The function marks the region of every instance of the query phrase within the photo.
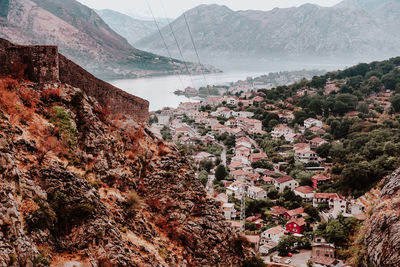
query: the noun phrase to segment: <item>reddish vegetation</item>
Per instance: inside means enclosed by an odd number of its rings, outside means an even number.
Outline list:
[[[50,102],[54,101],[55,102],[60,101],[61,91],[61,89],[59,88],[52,88],[50,89],[46,89],[42,90],[41,95],[41,99],[46,102]]]

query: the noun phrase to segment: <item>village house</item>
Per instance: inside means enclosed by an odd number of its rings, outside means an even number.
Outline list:
[[[241,156],[237,155],[239,156],[234,156],[231,160],[231,162],[240,161],[245,165],[248,166],[246,165],[250,165],[250,162],[248,158],[249,157]]]
[[[264,243],[261,245],[260,243],[259,252],[261,256],[266,256],[273,252],[273,249],[277,247],[278,245],[278,243],[274,241],[268,241]]]
[[[242,138],[237,138],[236,141],[236,147],[241,146],[242,146],[246,147],[250,149],[252,146],[251,140],[247,137],[240,137]]]
[[[216,117],[220,117],[229,118],[233,117],[233,111],[228,108],[224,107],[219,107],[216,111],[211,113],[210,115]]]
[[[224,203],[228,203],[228,197],[225,193],[221,193],[217,195],[215,199],[220,202]]]
[[[319,127],[317,128],[322,128],[323,124],[322,121],[312,118],[309,118],[304,121],[304,127],[306,128],[310,128],[314,126]]]
[[[234,182],[226,188],[226,193],[229,197],[229,195],[240,196],[245,192],[245,186],[243,182],[239,181],[236,181]]]
[[[274,139],[278,139],[283,136],[286,140],[286,137],[291,137],[295,135],[293,129],[292,129],[286,125],[279,125],[275,127],[274,127],[271,133],[271,135]]]
[[[255,200],[261,200],[266,198],[267,196],[267,192],[263,189],[258,187],[252,186],[250,186],[247,191],[247,197],[248,197]]]
[[[310,128],[308,128],[308,132],[309,131],[315,135],[317,136],[321,136],[325,134],[325,130],[323,130],[323,129],[319,127],[314,126]]]
[[[318,137],[317,137],[315,138],[314,138],[311,140],[310,141],[311,146],[316,148],[328,142],[323,139]]]
[[[307,216],[308,215],[304,212],[304,208],[302,207],[300,207],[298,208],[286,211],[283,215],[285,218],[289,220],[290,219],[299,218]]]
[[[246,167],[246,163],[245,165],[242,161],[231,161],[231,162],[228,167],[230,171],[231,172],[235,170],[241,169],[245,167]]]
[[[271,215],[276,218],[278,218],[283,217],[283,216],[288,210],[286,208],[279,206],[273,206],[272,208],[271,206],[270,215]]]
[[[336,265],[337,261],[335,258],[335,245],[332,243],[328,243],[324,238],[320,237],[314,237],[312,244],[312,252],[310,260],[315,264],[321,266],[326,266],[330,267]]]
[[[229,97],[227,97],[225,101],[226,101],[227,105],[229,105],[236,106],[238,103],[239,99],[237,97],[231,96]]]
[[[252,99],[254,102],[259,102],[257,103],[264,101],[264,98],[260,96],[257,96]]]
[[[203,100],[201,104],[202,106],[206,106],[208,105],[212,107],[218,106],[218,105],[222,103],[222,98],[220,97],[207,97],[207,98]]]
[[[222,207],[224,214],[226,220],[234,220],[236,217],[236,210],[234,206],[234,203],[224,203],[222,206]]]
[[[186,112],[190,110],[199,110],[201,106],[201,104],[197,102],[183,102],[185,103],[180,103],[178,107],[178,108],[184,110],[182,111]]]
[[[276,226],[264,231],[261,235],[261,237],[260,244],[264,244],[268,242],[266,241],[270,241],[279,242],[279,240],[283,235],[284,237],[285,229],[281,226]]]
[[[173,130],[174,134],[175,135],[179,136],[179,135],[183,136],[194,137],[198,135],[196,131],[190,127],[186,126],[182,127],[180,127]]]
[[[233,231],[234,232],[240,232],[240,231],[243,227],[243,223],[241,222],[233,221],[229,221],[230,223],[231,228]]]
[[[301,149],[295,151],[294,157],[296,161],[301,162],[305,164],[312,162],[318,162],[318,155],[314,151],[306,149]]]
[[[244,181],[246,178],[246,174],[247,174],[244,170],[240,169],[238,170],[236,170],[230,173],[231,176],[236,180]]]
[[[237,127],[237,120],[235,119],[231,119],[227,121],[223,124],[227,127]]]
[[[312,202],[314,194],[314,190],[312,187],[308,186],[301,186],[296,188],[292,191],[297,195],[299,196],[304,200],[302,201],[308,202]]]
[[[241,99],[243,100],[239,100],[238,104],[239,106],[248,107],[253,105],[253,100],[245,100]]]
[[[282,176],[278,178],[275,179],[274,185],[277,190],[281,193],[283,192],[286,187],[287,187],[291,190],[299,186],[299,183],[291,177],[286,175],[287,176]]]
[[[264,182],[264,184],[269,184],[273,185],[275,180],[273,177],[269,177],[270,176],[266,177],[262,177],[262,178]]]
[[[327,184],[331,182],[331,178],[322,174],[318,174],[313,176],[312,175],[312,180],[313,188],[315,188],[315,189],[322,185]]]
[[[266,154],[267,153],[261,152],[259,153],[252,153],[250,156],[250,160],[251,162],[255,162],[259,161],[263,159],[267,159],[268,158]]]
[[[209,153],[203,151],[193,156],[194,160],[198,163],[203,160],[208,160],[215,161],[216,159],[217,158],[213,155]]]
[[[248,148],[242,145],[240,145],[235,147],[235,154],[236,156],[240,156],[248,158],[251,152],[252,151]]]
[[[289,220],[286,224],[286,231],[293,234],[299,234],[301,235],[304,231],[306,226],[306,222],[304,218],[300,217],[302,218],[297,218]]]

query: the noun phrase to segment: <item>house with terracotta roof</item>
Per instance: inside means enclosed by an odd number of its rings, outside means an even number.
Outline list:
[[[290,136],[294,137],[295,135],[294,130],[289,127],[286,125],[279,125],[275,127],[274,127],[271,133],[271,135],[274,139],[278,139],[283,136],[286,139],[290,137]]]
[[[267,241],[270,241],[279,242],[280,237],[284,236],[285,230],[282,226],[276,226],[266,230],[261,234],[261,238],[260,243],[261,245],[265,243],[267,243]]]
[[[243,227],[243,223],[242,222],[234,221],[229,221],[230,225],[230,226],[234,232],[240,232],[240,231],[242,228]]]
[[[304,212],[304,208],[302,207],[300,207],[295,209],[289,210],[282,215],[287,219],[290,219],[304,217],[308,215]]]
[[[259,153],[252,153],[250,156],[250,160],[251,162],[255,162],[263,159],[267,159],[268,158],[266,154],[267,153],[261,152]]]
[[[331,182],[331,178],[322,174],[319,174],[312,176],[312,180],[313,186],[315,189],[322,185],[327,184]]]
[[[318,137],[317,137],[315,138],[314,138],[311,140],[310,141],[311,146],[316,148],[317,147],[318,147],[328,142],[323,139]]]
[[[266,177],[262,177],[262,179],[264,182],[264,184],[274,184],[275,179],[273,177],[267,176]]]
[[[218,105],[222,103],[222,99],[221,97],[217,97],[211,96],[212,97],[208,97],[201,102],[202,107],[203,106],[207,106],[208,105],[213,107]]]
[[[246,163],[245,165],[242,161],[231,161],[230,165],[228,167],[231,172],[235,170],[241,169],[245,167],[246,167]]]
[[[282,217],[283,217],[283,216],[288,210],[286,208],[279,206],[275,206],[271,207],[271,209],[270,214],[275,217],[277,218]]]
[[[306,222],[304,218],[300,217],[302,218],[297,218],[289,220],[286,224],[286,231],[293,234],[302,234],[304,231],[306,226]]]
[[[267,192],[263,189],[259,187],[251,186],[249,186],[247,192],[247,197],[248,197],[255,200],[261,200],[266,198],[267,196]]]
[[[295,151],[294,157],[296,161],[301,162],[305,164],[312,162],[318,162],[318,157],[317,153],[311,150],[305,149],[300,149]]]
[[[236,146],[235,150],[235,154],[236,156],[240,156],[248,158],[251,152],[251,150],[249,148],[242,145],[238,145],[240,146]]]
[[[276,178],[275,179],[274,185],[277,190],[281,193],[283,192],[286,187],[287,187],[292,190],[300,185],[299,184],[299,183],[291,177],[287,175],[283,176]]]
[[[304,200],[302,201],[308,202],[312,202],[314,195],[314,190],[312,187],[308,186],[301,186],[296,188],[292,191],[297,195],[299,196]]]
[[[314,126],[310,128],[308,128],[308,131],[312,132],[314,135],[321,136],[325,134],[325,130],[324,130],[321,128]]]
[[[252,146],[251,140],[247,137],[241,137],[236,139],[236,147],[240,146],[244,146],[250,149]]]
[[[217,195],[215,199],[220,202],[224,203],[228,203],[228,197],[225,193],[221,193]]]
[[[222,206],[223,212],[226,220],[232,220],[236,218],[236,210],[234,206],[234,203],[224,203]]]
[[[245,186],[243,182],[239,181],[235,181],[226,188],[226,193],[229,197],[229,195],[240,196],[244,193],[245,189]]]
[[[260,242],[259,252],[261,256],[266,256],[273,252],[273,249],[277,247],[278,246],[278,242],[272,241],[268,241],[262,244]]]

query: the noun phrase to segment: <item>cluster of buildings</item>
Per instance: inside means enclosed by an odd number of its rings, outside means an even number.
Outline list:
[[[326,126],[321,120],[314,118],[309,118],[305,120],[303,125],[295,129],[289,126],[288,122],[294,118],[293,109],[285,110],[279,110],[273,105],[265,105],[265,109],[278,115],[280,124],[274,127],[269,134],[274,139],[286,140],[286,144],[280,147],[278,154],[285,157],[292,154],[295,161],[306,164],[316,163],[308,166],[320,166],[315,169],[312,178],[312,186],[300,186],[298,181],[279,169],[281,162],[272,164],[267,156],[252,138],[253,134],[264,135],[268,133],[264,131],[262,121],[255,119],[252,112],[244,111],[245,107],[255,105],[259,106],[264,100],[265,94],[242,90],[246,86],[250,88],[266,87],[263,84],[240,82],[235,84],[243,91],[239,97],[230,95],[209,97],[200,102],[193,102],[181,103],[177,109],[164,109],[156,114],[158,122],[157,126],[162,127],[166,126],[170,129],[173,141],[185,145],[193,145],[197,143],[224,145],[216,140],[215,136],[227,133],[235,138],[235,146],[231,149],[232,157],[223,161],[231,179],[222,181],[224,192],[215,193],[211,191],[216,200],[221,203],[223,215],[231,224],[232,229],[239,231],[243,228],[243,222],[239,220],[241,212],[235,204],[244,197],[256,201],[267,199],[268,191],[275,188],[280,194],[287,188],[307,203],[320,210],[320,216],[327,221],[340,215],[347,216],[353,216],[359,219],[365,218],[366,204],[362,199],[347,199],[338,193],[319,193],[318,188],[331,182],[329,168],[325,170],[325,159],[319,157],[315,150],[327,142],[324,138]],[[263,221],[261,214],[256,214],[246,218],[246,222],[254,225],[256,229],[255,233],[246,235],[249,241],[254,245],[261,255],[268,255],[277,247],[280,238],[285,235],[291,235],[302,236],[307,226],[307,214],[302,207],[292,210],[288,210],[281,206],[277,205],[269,209],[270,218],[277,226],[264,230],[272,221]],[[323,240],[313,240],[312,261],[316,264],[328,263],[328,267],[336,261],[334,255],[334,245],[327,243]],[[215,161],[216,157],[206,151],[198,151],[193,156],[194,161],[198,163],[205,159]],[[268,169],[253,167],[258,166],[257,162],[270,163]],[[206,134],[200,133],[198,125],[203,129],[207,129]],[[311,134],[315,136],[307,138]]]

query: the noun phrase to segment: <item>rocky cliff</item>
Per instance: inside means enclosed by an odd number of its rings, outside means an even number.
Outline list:
[[[79,81],[73,86],[61,81],[50,81],[32,82],[24,76],[14,78],[6,77],[0,78],[0,266],[86,266],[239,266],[245,257],[251,253],[246,241],[232,232],[225,221],[218,203],[208,197],[204,188],[193,172],[190,164],[180,152],[162,142],[134,120],[123,115],[110,116],[90,92],[78,87]],[[68,74],[62,65],[70,66],[61,55],[60,64],[60,80],[71,78],[92,80],[80,68]]]
[[[376,206],[372,211],[372,214],[367,222],[367,231],[365,237],[365,242],[367,246],[368,259],[376,266],[388,267],[391,266],[400,266],[400,168],[384,180],[380,198]]]

